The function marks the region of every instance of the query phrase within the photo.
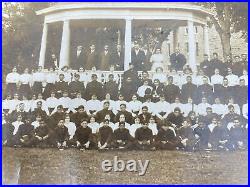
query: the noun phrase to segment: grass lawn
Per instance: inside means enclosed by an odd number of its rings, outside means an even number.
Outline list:
[[[19,148],[18,148],[3,148],[2,153],[2,173],[2,178],[3,184],[97,184],[129,184],[209,184],[247,184],[248,178],[248,164],[247,151],[229,152],[200,152],[190,153],[179,151],[156,151],[152,152],[148,151],[131,151],[127,152],[117,151],[102,152],[94,151],[82,151],[71,149],[60,151],[56,149]],[[101,165],[102,160],[110,159],[113,163],[114,155],[125,161],[133,159],[142,161],[149,160],[150,162],[147,170],[145,176],[139,176],[138,172],[130,172],[125,170],[124,172],[103,172]]]

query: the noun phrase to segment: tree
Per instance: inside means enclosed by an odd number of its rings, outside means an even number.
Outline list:
[[[42,31],[43,22],[43,18],[36,15],[35,11],[48,7],[51,4],[47,3],[3,3],[2,7],[3,9],[3,22],[2,26],[3,34],[3,45],[2,43],[3,51],[3,74],[10,70],[13,66],[18,66],[23,68],[26,67],[32,67],[33,64],[35,64],[40,46]]]
[[[215,28],[219,35],[221,40],[224,59],[227,55],[231,55],[231,47],[230,40],[232,33],[238,33],[238,32],[242,33],[242,39],[243,37],[246,41],[247,40],[248,30],[248,4],[246,3],[230,3],[226,2],[228,3],[198,3],[212,10],[214,14],[215,15],[210,17],[211,22],[214,24]]]

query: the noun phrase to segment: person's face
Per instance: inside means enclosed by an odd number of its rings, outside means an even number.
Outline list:
[[[17,121],[20,121],[18,122],[22,121],[22,116],[18,116],[17,119]]]
[[[121,111],[125,111],[126,110],[126,106],[125,105],[121,105],[120,108]]]
[[[81,108],[77,111],[80,113],[84,113],[84,109],[82,108]]]
[[[192,104],[193,102],[192,98],[188,98],[188,103]]]
[[[241,80],[240,81],[240,86],[245,86],[245,80],[243,79]]]
[[[190,125],[187,120],[184,120],[182,124],[183,127],[189,127]]]
[[[139,124],[140,123],[140,119],[138,118],[135,119],[135,124]]]
[[[58,122],[58,126],[61,127],[64,125],[64,120],[61,120]]]
[[[42,108],[42,104],[41,103],[37,103],[37,108]]]
[[[192,83],[192,78],[191,77],[187,77],[187,79],[186,77],[187,83]]]
[[[159,50],[158,48],[156,51],[156,54],[160,54],[161,52],[160,48]]]
[[[154,123],[155,123],[155,122],[154,118],[150,118],[149,123],[152,123],[150,124]]]
[[[247,70],[243,70],[243,75],[248,75],[248,71]]]
[[[148,85],[148,81],[144,81],[144,85],[147,86]]]
[[[207,114],[212,114],[212,109],[208,108],[210,109],[206,109]]]
[[[174,111],[174,115],[177,116],[181,115],[180,114],[180,111],[176,110],[178,111]]]
[[[84,72],[84,69],[83,68],[79,68],[79,72]]]
[[[68,97],[68,93],[64,92],[63,95],[63,97]]]
[[[133,95],[132,98],[133,101],[136,101],[137,100],[137,96]]]
[[[248,60],[247,59],[247,55],[243,54],[242,56],[241,54],[241,59],[244,61]]]
[[[97,98],[97,96],[96,95],[92,95],[92,100],[96,100]]]
[[[83,121],[82,123],[81,121],[81,126],[84,128],[86,128],[88,124],[87,121]]]
[[[93,117],[90,118],[90,123],[94,123],[95,122],[95,118]]]
[[[145,72],[142,73],[143,78],[148,78],[148,74]]]
[[[53,54],[51,55],[52,59],[55,59],[56,58],[55,54]]]
[[[119,100],[124,100],[124,97],[121,95],[119,95]]]
[[[215,69],[215,74],[218,75],[219,73],[219,69]]]
[[[137,44],[134,45],[135,50],[138,50],[139,49],[139,45]]]
[[[125,116],[124,115],[120,115],[119,121],[121,122],[125,122]]]
[[[42,94],[38,94],[38,99],[43,99],[43,98]]]
[[[223,79],[223,83],[226,87],[228,84],[228,80],[226,78],[224,81]]]
[[[162,102],[166,100],[165,99],[164,97],[160,97],[160,101]]]
[[[232,74],[232,72],[231,68],[228,68],[228,74]]]
[[[207,99],[206,98],[202,98],[202,103],[207,103]]]
[[[175,101],[175,103],[180,103],[180,102],[179,98],[176,98]]]
[[[144,113],[145,115],[148,111],[148,109],[144,108],[142,110],[143,115]]]
[[[148,128],[148,124],[146,123],[145,123],[141,126],[145,129]]]
[[[180,53],[180,51],[177,47],[175,51],[176,53]]]
[[[218,98],[215,99],[215,104],[220,104],[220,99]]]
[[[11,96],[9,94],[6,99],[9,100],[11,99]]]
[[[230,101],[228,102],[233,104],[234,103],[234,99],[232,98],[231,98],[228,100]]]
[[[82,46],[77,46],[77,50],[80,51],[82,50]]]
[[[191,119],[194,120],[196,116],[195,117],[195,113],[191,113],[190,116]]]
[[[204,77],[203,80],[203,84],[208,84],[208,79]]]
[[[36,95],[33,95],[32,98],[32,100],[36,100]]]
[[[42,67],[40,65],[38,68],[39,73],[40,72],[42,71]]]
[[[19,95],[18,97],[18,94],[15,94],[14,97],[14,99],[18,99]]]
[[[110,105],[109,103],[105,103],[104,106],[105,109],[108,109]]]
[[[235,62],[239,62],[240,60],[240,58],[239,57],[235,57]]]
[[[36,121],[40,122],[42,118],[40,117],[42,116],[37,116],[36,119]]]
[[[240,121],[238,120],[234,120],[234,126],[236,127],[240,127]]]
[[[90,48],[91,50],[95,50],[95,45],[91,45]]]
[[[226,58],[227,61],[231,61],[231,57],[228,55]]]
[[[25,68],[24,73],[27,73],[25,74],[29,73],[29,72],[28,68]]]
[[[44,121],[40,121],[39,124],[39,125],[43,127],[44,126],[46,125]]]
[[[81,98],[81,93],[79,93],[75,96],[78,98]]]
[[[12,71],[12,72],[16,73],[17,72],[17,68],[13,68]]]
[[[97,76],[93,76],[92,79],[92,80],[96,81],[97,80]]]
[[[61,81],[64,79],[64,75],[60,75],[59,78]]]
[[[108,51],[109,47],[108,45],[105,45],[104,48],[105,51]]]
[[[216,59],[218,58],[218,55],[217,54],[213,54],[213,58]]]
[[[64,112],[63,111],[63,109],[61,108],[57,108],[57,112],[60,113]]]
[[[53,68],[50,68],[49,71],[50,72],[52,73],[54,71]]]
[[[172,84],[173,82],[173,78],[169,78],[168,80],[169,84]]]
[[[213,119],[212,122],[213,124],[217,124],[217,120],[215,119]]]
[[[110,94],[109,93],[105,95],[105,99],[108,100],[110,100]]]

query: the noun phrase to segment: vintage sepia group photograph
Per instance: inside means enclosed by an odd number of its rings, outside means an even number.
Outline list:
[[[248,2],[2,2],[2,184],[161,184],[248,184]]]

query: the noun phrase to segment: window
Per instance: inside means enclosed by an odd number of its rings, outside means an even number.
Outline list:
[[[195,26],[195,34],[199,33],[198,32],[198,28],[199,27]]]
[[[189,46],[188,42],[185,43],[186,51],[188,54],[189,52]]]
[[[171,46],[169,42],[168,44],[168,54],[170,57],[171,53],[171,49],[170,51],[171,47],[170,49]]]
[[[196,44],[196,56],[199,56],[199,46],[197,41]]]

